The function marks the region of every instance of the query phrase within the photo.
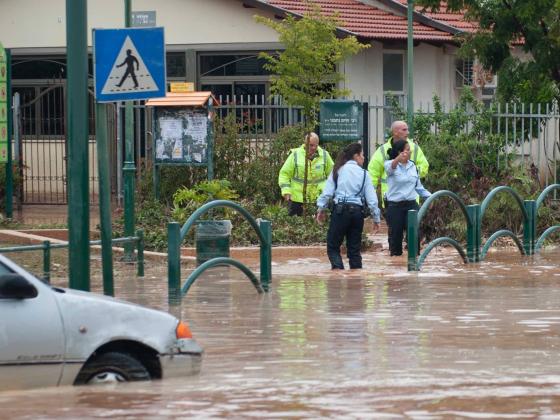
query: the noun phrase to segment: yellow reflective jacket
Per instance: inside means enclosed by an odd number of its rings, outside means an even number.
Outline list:
[[[291,200],[300,203],[304,203],[303,194],[306,152],[304,144],[302,146],[292,149],[288,157],[279,172],[278,181],[282,195],[291,194]],[[320,194],[329,175],[334,165],[333,161],[329,153],[319,146],[313,158],[309,163],[308,168],[307,187],[306,194],[307,198],[304,202],[315,202]]]
[[[368,171],[372,180],[373,185],[376,189],[379,183],[381,183],[381,188],[382,200],[388,188],[387,183],[387,176],[384,169],[384,162],[389,159],[388,151],[391,147],[392,136],[386,143],[378,147],[368,165]],[[427,174],[429,169],[429,164],[424,154],[418,144],[417,144],[410,139],[407,140],[410,146],[411,153],[410,158],[416,165],[418,169],[420,178],[424,178]]]

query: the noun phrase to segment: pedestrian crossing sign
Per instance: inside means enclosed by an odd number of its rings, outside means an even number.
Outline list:
[[[96,102],[110,102],[134,100],[141,100],[151,98],[164,97],[166,90],[165,54],[164,32],[162,27],[154,28],[98,29],[93,30],[94,83]]]

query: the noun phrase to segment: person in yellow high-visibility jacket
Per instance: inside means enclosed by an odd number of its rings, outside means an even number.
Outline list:
[[[384,161],[389,160],[388,151],[392,146],[394,140],[406,140],[410,146],[410,158],[415,164],[419,172],[420,178],[425,178],[429,169],[429,164],[424,154],[418,144],[408,138],[408,125],[403,121],[394,121],[391,127],[392,138],[391,136],[386,143],[378,147],[368,165],[368,171],[372,180],[373,185],[376,189],[380,182],[382,199],[383,200],[388,188],[387,185],[387,176],[384,169]]]
[[[298,147],[291,150],[289,155],[279,172],[278,181],[283,198],[288,202],[290,216],[296,215],[301,216],[303,213],[303,203],[308,202],[315,203],[320,194],[331,171],[334,165],[333,161],[329,153],[325,150],[319,147],[319,138],[317,134],[312,132],[305,137],[308,144],[308,149],[306,153],[306,143]],[[306,158],[308,160],[307,167],[307,180],[306,197],[303,196],[306,162]]]
[[[409,131],[407,123],[403,121],[394,121],[391,126],[391,131],[392,135],[385,144],[378,147],[368,165],[368,169],[374,188],[381,184],[381,207],[385,209],[385,196],[388,189],[387,180],[387,175],[384,168],[384,162],[390,159],[388,151],[391,149],[393,142],[399,140],[406,140],[410,147],[410,160],[414,162],[418,170],[420,178],[425,178],[428,173],[429,168],[429,164],[424,154],[418,144],[408,138]],[[389,228],[388,233],[388,240],[390,246],[391,233]]]

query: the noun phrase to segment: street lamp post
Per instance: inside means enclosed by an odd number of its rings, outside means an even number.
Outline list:
[[[413,57],[413,22],[414,0],[408,0],[407,3],[407,53],[407,122],[409,127],[409,131],[412,136],[413,130],[413,115],[414,111],[413,98],[413,70],[414,66]]]

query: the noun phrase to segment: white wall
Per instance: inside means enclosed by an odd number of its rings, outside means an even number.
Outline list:
[[[255,22],[253,18],[258,9],[244,8],[241,2],[228,0],[134,0],[133,11],[156,10],[156,25],[165,27],[166,44],[191,44],[277,42],[276,32],[266,26]],[[64,47],[66,43],[66,0],[0,0],[0,39],[6,48],[30,48]],[[89,0],[88,5],[88,39],[91,46],[91,28],[124,28],[124,2],[112,0]]]

